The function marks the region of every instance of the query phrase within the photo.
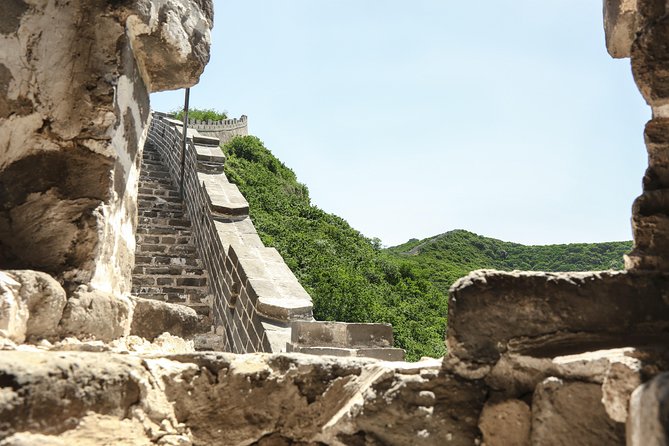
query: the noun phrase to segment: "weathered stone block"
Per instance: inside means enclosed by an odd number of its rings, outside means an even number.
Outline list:
[[[0,335],[7,337],[13,341],[21,343],[27,338],[36,340],[42,338],[52,339],[58,335],[58,325],[61,318],[66,301],[65,292],[59,283],[48,274],[34,271],[24,270],[22,271],[10,271],[0,272]]]
[[[403,349],[390,347],[383,347],[371,348],[357,347],[355,356],[360,357],[365,357],[377,359],[387,361],[404,361],[405,357],[405,352]]]
[[[532,403],[532,421],[531,444],[544,446],[611,445],[625,445],[625,439],[624,424],[615,422],[609,418],[602,403],[602,393],[601,386],[597,384],[578,382],[568,382],[555,378],[547,378],[535,390]]]
[[[11,0],[3,12],[1,24],[3,43],[0,57],[0,169],[0,269],[37,269],[49,272],[71,290],[82,284],[106,291],[121,294],[129,291],[135,241],[137,170],[150,113],[149,92],[194,85],[208,60],[213,10],[210,0],[176,0],[154,4],[151,0],[101,2],[84,0],[61,2],[52,0],[29,3]]]
[[[627,407],[630,395],[642,379],[642,364],[651,367],[664,367],[664,359],[653,350],[639,350],[631,348],[622,348],[589,352],[580,354],[550,358],[541,358],[505,353],[492,368],[485,378],[486,383],[497,393],[507,398],[517,398],[532,392],[536,386],[549,377],[553,377],[568,381],[578,381],[602,384],[603,402],[610,419],[623,423],[627,416]]]
[[[150,299],[132,298],[134,308],[130,330],[130,334],[140,336],[151,341],[165,332],[176,336],[188,338],[206,329],[200,323],[197,313],[194,309],[181,305],[168,303]]]
[[[669,307],[664,299],[665,291],[669,285],[669,276],[658,273],[607,272],[567,273],[503,272],[482,270],[474,272],[454,284],[450,291],[447,341],[449,353],[467,361],[493,364],[503,352],[509,352],[542,357],[572,354],[612,347],[627,347],[653,339],[662,343],[665,331],[669,326]]]
[[[631,48],[636,36],[636,32],[640,24],[641,20],[637,11],[637,0],[604,0],[604,27],[606,39],[606,46],[610,55],[614,58],[626,58],[630,56]]]
[[[481,414],[479,421],[479,427],[483,435],[483,441],[486,446],[530,446],[531,416],[531,411],[529,407],[525,402],[514,399],[493,403],[486,403]]]
[[[108,342],[123,336],[127,336],[130,332],[131,303],[129,299],[111,294],[97,291],[87,291],[81,287],[69,298],[64,310],[59,329],[61,336],[72,336],[80,339],[92,337],[100,341]]]
[[[661,12],[651,12],[652,17],[647,18],[653,23],[643,28],[636,38],[632,47],[631,55],[632,69],[637,86],[647,103],[655,108],[667,106],[669,99],[669,83],[665,74],[669,67],[669,49],[665,44],[669,36],[669,18],[664,10],[664,6],[656,2],[662,8]],[[645,0],[640,0],[641,5],[653,3]]]
[[[669,444],[669,373],[662,373],[646,383],[640,386],[633,392],[630,402],[630,415],[627,422],[627,446],[665,446]]]
[[[296,321],[291,324],[292,332],[290,341],[296,345],[309,346],[347,347],[351,348],[370,347],[392,347],[393,343],[392,325],[388,324],[331,322],[325,321]]]

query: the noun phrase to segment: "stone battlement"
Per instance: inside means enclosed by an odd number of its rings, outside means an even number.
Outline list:
[[[199,131],[203,130],[218,131],[237,129],[242,127],[246,127],[248,118],[245,114],[238,118],[231,118],[223,120],[214,121],[210,120],[197,120],[188,118],[188,126]]]
[[[238,118],[233,118],[216,121],[209,120],[207,121],[191,119],[188,120],[188,128],[198,131],[201,135],[220,139],[221,144],[225,143],[236,136],[244,136],[248,135],[248,118],[245,114]],[[167,113],[153,112],[156,114],[165,117],[170,117]]]

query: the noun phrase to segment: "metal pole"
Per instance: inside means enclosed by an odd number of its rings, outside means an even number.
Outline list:
[[[190,88],[185,88],[185,100],[183,118],[183,140],[181,158],[180,192],[182,200],[184,196],[184,187],[183,185],[184,181],[185,159],[185,154],[187,143],[188,116],[189,106],[189,98]]]

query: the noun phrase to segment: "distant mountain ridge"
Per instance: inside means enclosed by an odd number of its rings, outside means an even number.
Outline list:
[[[623,256],[632,249],[632,241],[620,241],[597,243],[585,243],[542,245],[526,245],[504,241],[475,234],[469,231],[459,229],[421,240],[413,239],[403,244],[386,249],[395,257],[404,259],[423,269],[428,269],[435,282],[439,283],[441,288],[473,270],[484,269],[543,271],[557,272],[623,269]]]

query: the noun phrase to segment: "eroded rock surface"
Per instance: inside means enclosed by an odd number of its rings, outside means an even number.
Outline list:
[[[477,422],[486,394],[481,383],[469,382],[444,372],[437,361],[401,366],[369,360],[316,357],[309,355],[271,355],[193,354],[162,357],[141,357],[98,353],[73,353],[4,352],[0,357],[1,390],[3,397],[0,401],[0,437],[8,438],[5,444],[18,444],[22,438],[41,438],[45,435],[59,435],[59,440],[84,436],[90,420],[104,420],[100,435],[105,435],[105,426],[125,426],[136,434],[136,444],[159,444],[166,437],[198,445],[275,444],[269,440],[290,443],[346,445],[355,444],[414,444],[439,445],[443,444],[472,445],[478,438]],[[119,441],[126,439],[126,432],[119,435]]]
[[[539,385],[535,391],[532,403],[532,427],[531,438],[532,444],[549,446],[598,445],[625,445],[625,435],[624,424],[614,422],[607,416],[602,403],[602,393],[600,385],[578,382],[566,382],[557,378],[548,378]]]
[[[0,197],[0,269],[36,269],[50,273],[66,284],[69,292],[82,283],[107,292],[119,293],[128,292],[133,261],[138,165],[149,116],[148,94],[152,91],[194,85],[209,58],[209,30],[212,25],[212,6],[210,1],[171,0],[102,2],[89,0],[57,1],[11,0],[3,4],[3,14],[0,18]]]
[[[479,427],[483,435],[483,441],[488,446],[505,446],[509,445],[524,446],[530,446],[531,418],[531,410],[527,403],[523,401],[515,399],[511,399],[495,403],[488,403],[483,409],[479,423]]]
[[[625,347],[653,340],[660,343],[666,340],[664,333],[669,326],[669,307],[664,299],[669,283],[669,276],[657,273],[607,272],[575,273],[503,272],[482,270],[474,272],[455,283],[451,289],[447,341],[449,352],[463,360],[478,363],[495,363],[504,352],[518,353],[538,357],[546,357],[577,353],[613,347]]]
[[[66,302],[65,292],[59,283],[48,274],[32,271],[0,271],[0,337],[5,337],[19,343],[24,342],[26,338],[47,339],[53,339],[58,333],[58,327]]]
[[[632,395],[630,405],[630,416],[627,422],[627,446],[664,446],[669,444],[669,373],[663,373],[652,380],[637,388]]]

